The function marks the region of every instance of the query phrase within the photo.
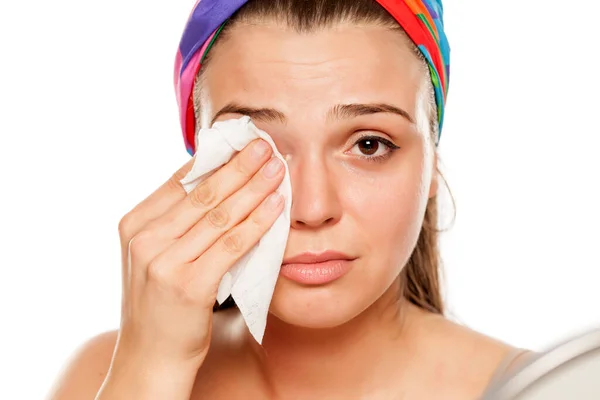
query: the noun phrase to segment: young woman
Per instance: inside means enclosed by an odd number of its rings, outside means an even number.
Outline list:
[[[494,381],[528,354],[447,320],[440,291],[437,222],[437,150],[448,86],[449,49],[443,30],[441,3],[437,0],[202,0],[196,5],[183,35],[175,67],[175,80],[185,141],[190,155],[195,153],[195,133],[217,121],[249,115],[259,128],[269,133],[287,159],[293,190],[291,229],[280,276],[275,290],[262,346],[252,339],[234,304],[213,310],[218,285],[224,273],[260,239],[284,208],[281,199],[274,194],[285,173],[282,165],[263,141],[253,142],[188,195],[178,182],[190,169],[192,160],[123,218],[120,225],[123,271],[123,301],[121,329],[94,337],[77,354],[56,385],[51,399],[135,400],[244,399],[477,399]],[[333,260],[344,267],[335,273],[327,267]]]

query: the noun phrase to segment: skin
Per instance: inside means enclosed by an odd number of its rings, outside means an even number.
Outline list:
[[[499,363],[513,348],[398,299],[398,276],[416,244],[428,199],[437,193],[435,147],[428,129],[427,80],[421,65],[399,34],[383,28],[345,25],[307,35],[299,35],[280,25],[262,24],[234,28],[227,40],[216,46],[202,83],[201,122],[207,127],[220,109],[233,102],[244,107],[277,109],[251,115],[256,125],[270,134],[281,152],[287,156],[294,196],[291,214],[291,229],[285,257],[331,249],[356,257],[350,272],[335,282],[319,287],[305,287],[281,277],[277,283],[262,347],[253,342],[236,309],[218,313],[213,317],[211,345],[193,380],[192,399],[247,398],[288,399],[340,398],[349,399],[476,399],[484,390]],[[54,388],[51,399],[94,398],[108,374],[119,333],[108,332],[89,341],[73,358]],[[405,111],[405,117],[392,112],[337,115],[328,111],[338,104],[387,104]],[[400,147],[393,152],[381,143],[373,156],[360,140],[364,135],[377,136]],[[231,111],[218,116],[217,120],[240,117],[240,113]],[[378,162],[366,158],[389,154]],[[159,381],[167,375],[155,374]]]

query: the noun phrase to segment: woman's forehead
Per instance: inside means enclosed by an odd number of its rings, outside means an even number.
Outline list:
[[[279,100],[294,106],[302,102],[347,103],[400,102],[403,107],[412,107],[427,77],[419,60],[400,33],[388,29],[373,27],[342,26],[309,34],[299,34],[280,26],[262,26],[244,26],[234,29],[226,40],[212,49],[211,59],[204,74],[203,86],[210,102],[215,106],[232,101],[261,103]]]

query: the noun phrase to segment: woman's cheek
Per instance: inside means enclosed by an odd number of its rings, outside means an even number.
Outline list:
[[[356,219],[356,226],[361,227],[362,232],[361,236],[368,240],[371,248],[378,248],[392,258],[403,257],[410,252],[417,240],[421,227],[423,215],[427,202],[427,197],[423,190],[424,185],[421,174],[417,173],[416,168],[413,174],[400,174],[392,179],[381,180],[372,185],[355,185],[355,192],[361,192],[352,196],[355,200],[352,213]]]

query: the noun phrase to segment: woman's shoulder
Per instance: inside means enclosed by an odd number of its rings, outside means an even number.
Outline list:
[[[237,335],[240,325],[243,321],[236,310],[224,310],[214,314],[211,347],[205,361],[199,370],[195,388],[193,393],[214,393],[213,398],[223,398],[223,392],[241,391],[239,385],[231,386],[231,374],[236,377],[236,382],[243,382],[248,385],[245,394],[257,385],[256,380],[250,377],[248,370],[250,358],[245,352],[245,347],[241,341],[242,335]],[[49,393],[48,399],[94,398],[101,387],[109,370],[119,334],[119,330],[111,330],[96,335],[86,340],[79,345],[60,372]]]
[[[432,315],[426,318],[421,328],[428,338],[430,356],[438,358],[443,366],[440,370],[445,371],[442,380],[446,381],[448,385],[456,387],[456,382],[463,382],[462,388],[457,388],[469,394],[475,398],[485,392],[488,387],[525,364],[536,354],[526,349],[516,347],[442,316]]]
[[[118,335],[118,330],[114,330],[104,332],[88,339],[78,347],[68,360],[50,390],[49,399],[56,399],[95,398],[97,393],[102,385],[108,372],[110,366]]]

